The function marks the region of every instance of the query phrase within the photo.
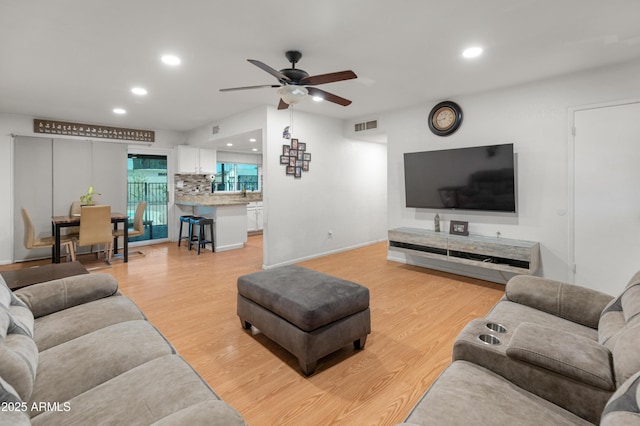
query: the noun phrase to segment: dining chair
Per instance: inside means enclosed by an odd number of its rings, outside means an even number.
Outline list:
[[[69,216],[79,216],[81,212],[81,201],[75,201],[71,204],[69,212]],[[79,237],[79,226],[75,226],[71,227],[66,227],[66,235],[76,239],[76,241]]]
[[[108,264],[111,264],[111,256],[113,245],[113,240],[111,228],[111,207],[107,205],[105,206],[83,206],[81,209],[78,246],[91,246],[104,244],[105,257]]]
[[[29,250],[39,248],[51,248],[55,243],[55,238],[52,236],[48,236],[36,237],[35,230],[31,217],[27,209],[23,208],[22,207],[21,212],[24,224],[24,247]],[[60,248],[65,247],[67,255],[67,259],[75,260],[75,249],[74,251],[75,238],[65,235],[61,235],[60,240]]]
[[[144,235],[145,231],[144,226],[144,213],[148,202],[142,201],[138,203],[134,216],[133,223],[133,227],[128,229],[128,236],[129,238],[141,235]],[[124,229],[117,229],[112,232],[113,238],[124,237]],[[145,253],[139,251],[140,255]]]
[[[128,237],[132,237],[136,236],[143,235],[145,231],[143,222],[144,214],[147,204],[144,200],[138,203],[134,217],[132,228],[129,228],[128,233]],[[124,229],[113,230],[113,237],[124,237]]]

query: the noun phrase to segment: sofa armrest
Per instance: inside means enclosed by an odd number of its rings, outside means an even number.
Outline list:
[[[604,308],[613,298],[609,295],[583,287],[539,277],[521,275],[511,278],[506,286],[506,296],[508,300],[540,310],[582,325],[597,329],[600,316]]]
[[[616,388],[612,365],[611,354],[607,348],[594,341],[579,335],[532,323],[523,323],[518,326],[506,348],[506,353],[508,357],[540,367],[592,386],[613,392]]]
[[[35,318],[41,317],[59,311],[75,306],[117,294],[118,284],[114,277],[108,274],[100,273],[78,275],[33,285],[15,291],[14,294],[24,302],[31,310]]]

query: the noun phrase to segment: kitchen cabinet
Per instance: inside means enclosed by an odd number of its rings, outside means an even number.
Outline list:
[[[261,201],[259,202],[252,202],[248,204],[247,209],[247,230],[250,232],[263,230],[263,206]]]
[[[177,147],[178,169],[178,173],[190,173],[197,174],[202,173],[211,174],[215,174],[216,166],[216,150],[206,149],[185,145],[178,145]]]

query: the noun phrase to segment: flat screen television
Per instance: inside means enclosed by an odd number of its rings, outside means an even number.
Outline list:
[[[473,210],[485,211],[516,212],[515,174],[513,144],[496,145],[410,153],[404,153],[404,163],[406,206],[418,208]]]

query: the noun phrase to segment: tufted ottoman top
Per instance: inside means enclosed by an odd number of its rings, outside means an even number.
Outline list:
[[[237,284],[239,294],[285,319],[305,331],[312,331],[335,321],[369,308],[369,289],[358,284],[295,265],[291,265],[246,275],[239,277]]]

